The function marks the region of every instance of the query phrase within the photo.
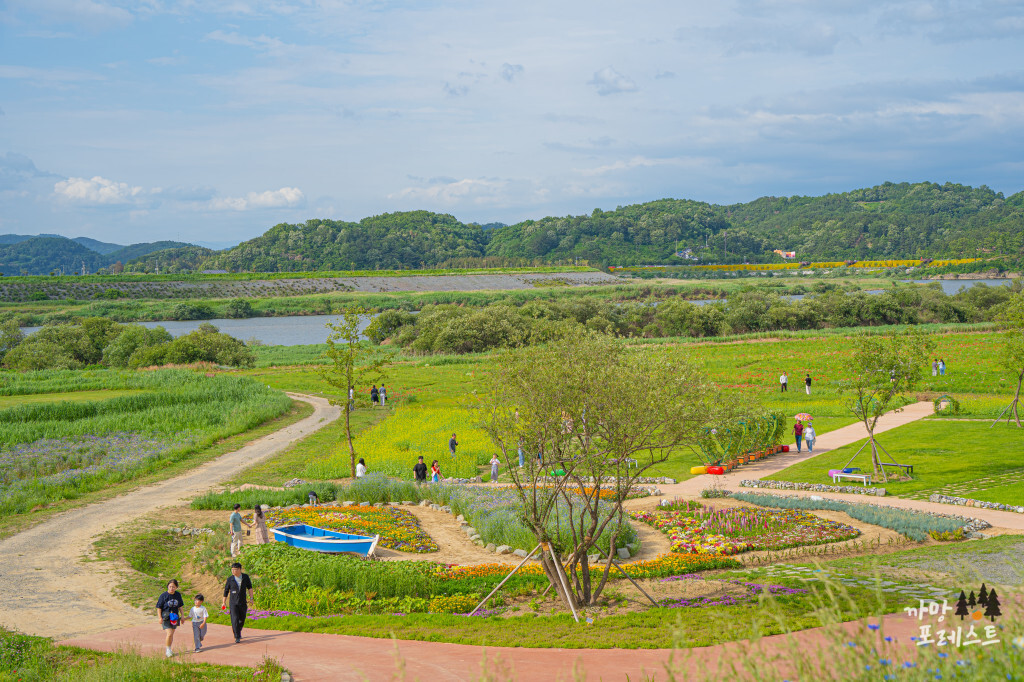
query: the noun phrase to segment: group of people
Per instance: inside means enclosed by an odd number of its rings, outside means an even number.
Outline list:
[[[229,533],[231,540],[230,547],[231,557],[237,557],[241,550],[243,543],[243,538],[254,534],[254,544],[265,544],[269,542],[269,533],[261,505],[256,505],[253,514],[253,519],[251,523],[244,520],[240,511],[241,505],[236,503],[229,518]],[[242,528],[243,524],[248,527],[243,536]]]
[[[242,571],[241,563],[236,562],[231,565],[231,574],[227,579],[223,592],[223,597],[221,610],[229,613],[235,643],[241,643],[242,631],[248,610],[249,599],[254,599],[254,590],[250,577]],[[181,626],[183,617],[181,611],[185,604],[184,595],[178,591],[179,584],[176,579],[171,579],[156,603],[156,611],[165,634],[165,654],[169,659],[173,654],[173,639],[177,628]],[[205,599],[203,594],[197,594],[193,600],[193,605],[188,614],[192,627],[195,653],[200,653],[207,633],[208,612],[204,605]]]
[[[780,392],[784,393],[789,391],[788,390],[789,377],[787,372],[784,370],[780,376]],[[808,396],[811,394],[812,379],[809,373],[807,373],[804,380],[805,392]]]
[[[427,482],[428,469],[423,456],[419,456],[417,463],[413,466],[414,475],[416,483],[421,484]],[[440,467],[437,459],[433,461],[429,469],[431,483],[436,483],[442,480]]]
[[[799,419],[795,421],[793,429],[798,453],[801,451],[801,445],[802,441],[806,444],[809,452],[813,452],[813,447],[816,440],[816,433],[811,420],[808,420],[805,426]]]
[[[387,391],[383,383],[379,388],[374,384],[370,390],[371,406],[376,407],[377,405],[384,406],[386,405]]]
[[[945,376],[946,365],[944,359],[938,358],[934,358],[932,365],[932,376]]]

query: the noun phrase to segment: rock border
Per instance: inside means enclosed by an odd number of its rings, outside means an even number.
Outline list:
[[[783,481],[749,480],[742,480],[738,483],[741,487],[789,490],[802,490],[816,492],[826,492],[846,494],[857,494],[873,496],[885,496],[887,491],[883,488],[863,486],[836,486],[832,485]]]
[[[958,497],[934,493],[929,496],[929,502],[943,504],[972,507],[1019,513],[1024,514],[1024,506],[1009,505],[1007,504],[977,500],[970,498]]]

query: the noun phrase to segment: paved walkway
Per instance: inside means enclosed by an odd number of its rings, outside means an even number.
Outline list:
[[[740,481],[762,479],[778,473],[795,464],[806,461],[823,453],[854,443],[868,436],[863,424],[857,423],[820,435],[817,440],[815,452],[796,452],[794,442],[789,453],[783,453],[742,466],[725,475],[714,477],[722,487],[735,492],[757,492],[793,496],[825,495],[834,499],[928,512],[966,516],[985,520],[997,528],[1024,533],[1024,514],[973,507],[964,507],[934,503],[925,500],[888,495],[883,497],[853,494],[823,493],[808,491],[744,488],[739,485]],[[932,402],[923,401],[909,405],[898,412],[890,412],[880,418],[875,430],[876,434],[916,421],[933,413],[934,409]],[[712,477],[703,474],[677,484],[658,486],[666,497],[699,498],[701,490],[713,484]]]
[[[727,668],[748,652],[757,663],[758,679],[782,679],[793,674],[793,651],[818,658],[829,668],[839,659],[837,641],[846,641],[858,635],[872,638],[881,652],[898,663],[921,654],[909,637],[919,635],[919,623],[902,613],[883,617],[878,633],[867,630],[862,623],[845,623],[833,629],[817,628],[789,634],[766,637],[752,643],[743,641],[675,651],[668,649],[539,649],[471,646],[445,643],[364,638],[353,636],[247,629],[242,644],[235,645],[228,626],[211,625],[203,653],[187,653],[191,643],[191,628],[182,630],[174,647],[179,657],[225,665],[258,665],[266,655],[275,658],[301,682],[341,682],[349,680],[427,680],[434,682],[481,680],[608,680],[647,679],[658,681],[669,679],[664,670],[671,664],[678,672],[676,679],[755,679]],[[163,635],[156,622],[148,625],[67,640],[59,643],[107,652],[132,646],[145,655],[163,655]],[[841,679],[840,670],[825,678]],[[774,666],[777,676],[764,676]],[[883,636],[893,637],[893,643],[883,642]]]
[[[700,491],[712,484],[711,478],[715,478],[724,488],[735,491],[740,489],[738,483],[742,480],[766,478],[789,467],[829,451],[854,443],[867,437],[867,432],[862,423],[856,423],[817,436],[815,452],[796,452],[795,441],[790,447],[790,452],[782,453],[739,467],[724,475],[713,477],[705,475],[697,476],[674,485],[659,485],[664,495],[680,497],[700,497]],[[876,435],[935,413],[932,402],[924,401],[909,405],[898,412],[888,412],[880,418],[875,429]]]
[[[68,511],[0,542],[0,625],[31,634],[52,637],[67,637],[124,627],[126,623],[143,623],[153,620],[150,609],[145,614],[123,603],[112,594],[111,566],[82,560],[91,556],[93,543],[100,534],[161,508],[207,492],[250,466],[282,451],[298,440],[318,430],[338,418],[340,411],[323,398],[290,393],[289,397],[313,404],[314,414],[287,427],[251,442],[240,449],[205,463],[179,476],[143,487],[121,496]]]

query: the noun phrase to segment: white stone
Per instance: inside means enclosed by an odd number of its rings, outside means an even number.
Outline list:
[[[517,549],[512,552],[515,556],[517,556],[523,558],[525,558],[528,554],[527,550]]]
[[[507,545],[496,546],[495,553],[501,555],[509,554],[511,552],[511,548]]]
[[[624,560],[630,558],[630,553],[628,549],[624,548],[619,548],[617,551],[618,558]]]

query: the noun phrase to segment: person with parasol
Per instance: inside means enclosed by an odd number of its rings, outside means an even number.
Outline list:
[[[802,422],[803,420],[810,421],[811,417],[808,413],[800,413],[795,416],[795,422],[793,428],[797,449],[800,453],[804,432],[804,426]]]

